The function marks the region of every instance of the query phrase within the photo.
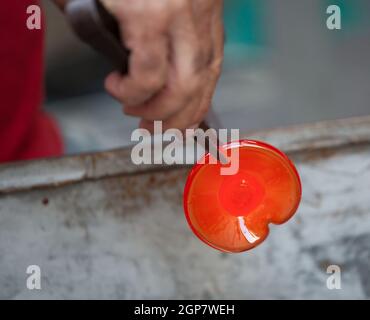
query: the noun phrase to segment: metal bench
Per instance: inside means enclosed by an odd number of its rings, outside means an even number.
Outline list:
[[[303,200],[297,215],[284,226],[277,228],[272,227],[269,239],[255,250],[240,255],[229,255],[217,252],[201,243],[188,228],[182,210],[182,191],[189,167],[146,166],[138,168],[130,163],[130,148],[105,152],[0,166],[0,298],[230,298],[252,299],[259,298],[370,298],[369,264],[370,260],[370,116],[318,123],[244,134],[245,137],[264,140],[284,150],[297,164],[303,182]],[[40,265],[42,273],[42,290],[28,290],[26,286],[26,268],[30,265]],[[326,285],[327,266],[335,264],[342,268],[342,290],[329,290]]]

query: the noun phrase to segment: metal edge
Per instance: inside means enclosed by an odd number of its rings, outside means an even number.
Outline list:
[[[48,188],[90,180],[94,180],[117,176],[143,174],[155,171],[162,171],[188,167],[184,166],[150,165],[136,166],[131,161],[131,146],[125,148],[107,151],[31,161],[6,164],[0,165],[0,194],[25,191],[38,188]],[[370,143],[370,116],[325,121],[311,124],[298,125],[275,129],[249,132],[242,134],[242,138],[262,140],[272,144],[286,153],[291,153],[329,148],[331,149],[353,144]]]

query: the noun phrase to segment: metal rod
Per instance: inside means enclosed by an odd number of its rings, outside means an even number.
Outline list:
[[[204,134],[207,131],[211,134],[210,138],[208,140],[208,145],[207,142],[207,138],[206,140],[207,135],[205,135],[205,139],[198,140],[196,136],[195,137],[196,142],[201,145],[204,149],[206,153],[210,153],[212,156],[223,164],[228,164],[229,162],[228,158],[222,150],[222,146],[223,144],[219,139],[217,134],[212,134],[215,130],[209,131],[208,130],[211,129],[206,120],[205,120],[200,123],[199,128],[199,129],[203,130]],[[200,143],[200,142],[204,142],[204,145]],[[212,110],[211,113],[213,112]]]

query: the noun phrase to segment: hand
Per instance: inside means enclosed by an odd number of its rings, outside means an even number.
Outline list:
[[[110,74],[105,81],[106,90],[123,104],[124,113],[141,118],[140,127],[153,131],[153,121],[162,119],[164,130],[171,128],[184,129],[197,126],[204,118],[210,106],[214,91],[221,72],[223,57],[224,34],[222,17],[223,5],[223,0],[100,0],[103,4],[116,18],[119,22],[123,44],[131,50],[129,65],[129,75],[123,76],[117,72]]]

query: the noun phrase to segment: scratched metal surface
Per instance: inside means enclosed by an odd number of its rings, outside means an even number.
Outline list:
[[[136,168],[129,162],[129,150],[117,150],[109,152],[5,166],[0,167],[0,298],[12,299],[65,298],[73,299],[86,298],[239,298],[244,299],[269,298],[370,298],[370,117],[364,117],[246,134],[249,137],[257,137],[272,143],[286,151],[296,162],[303,181],[303,201],[297,215],[284,226],[272,227],[269,239],[255,250],[240,255],[226,255],[208,248],[195,238],[187,226],[182,209],[182,191],[188,168],[156,167]],[[26,288],[26,267],[32,264],[40,265],[42,272],[42,290],[32,292]],[[336,264],[342,266],[342,290],[328,290],[326,286],[326,266]]]

